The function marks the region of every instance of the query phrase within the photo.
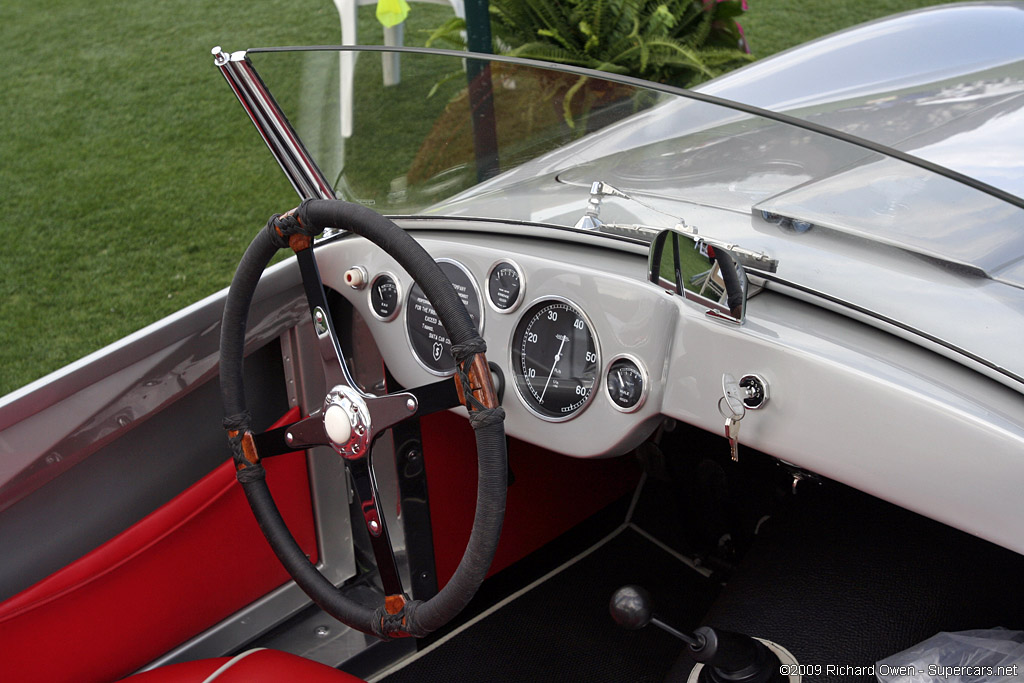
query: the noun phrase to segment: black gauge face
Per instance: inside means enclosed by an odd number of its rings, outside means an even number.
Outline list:
[[[556,300],[546,300],[533,305],[519,321],[512,342],[511,362],[516,386],[526,405],[538,415],[550,420],[563,420],[572,417],[587,405],[591,398],[598,378],[599,361],[596,340],[588,322],[577,308],[568,302]]]
[[[612,363],[609,368],[606,380],[606,386],[609,396],[616,407],[623,411],[632,411],[639,407],[644,396],[645,386],[644,374],[634,361],[627,358],[620,358]]]
[[[371,308],[373,312],[379,319],[387,321],[394,319],[399,311],[400,301],[397,283],[389,274],[380,274],[371,282],[369,295]]]
[[[519,301],[522,283],[519,270],[515,265],[504,260],[493,267],[488,278],[487,286],[489,300],[498,311],[509,311],[515,308]]]
[[[451,342],[438,317],[435,310],[418,285],[414,284],[409,293],[406,317],[407,329],[410,343],[416,356],[424,366],[434,373],[440,375],[452,373],[456,367],[451,352]],[[437,264],[450,280],[468,311],[473,322],[479,331],[481,317],[480,300],[476,289],[465,270],[460,265],[450,262],[442,261]]]

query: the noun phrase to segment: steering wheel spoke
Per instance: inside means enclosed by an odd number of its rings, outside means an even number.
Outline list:
[[[386,521],[380,509],[378,490],[372,468],[370,457],[348,460],[347,464],[354,489],[360,501],[360,507],[373,551],[383,589],[387,596],[404,595],[401,579],[391,543]]]
[[[330,446],[323,424],[323,420],[319,410],[311,415],[291,424],[269,430],[252,436],[258,455],[262,459],[319,446]]]
[[[335,329],[312,246],[297,250],[296,254],[305,293],[317,338],[324,374],[328,387],[342,385],[350,387],[356,386],[349,371],[342,352]]]

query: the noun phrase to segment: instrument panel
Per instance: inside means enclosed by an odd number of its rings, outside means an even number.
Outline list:
[[[1019,550],[1009,519],[1019,518],[1010,490],[971,499],[955,510],[948,501],[962,499],[966,484],[991,493],[993,483],[1019,481],[1019,459],[995,456],[1019,452],[1021,419],[1011,398],[1020,395],[938,353],[923,353],[920,345],[770,287],[753,300],[753,313],[742,327],[709,318],[702,308],[647,281],[647,254],[627,244],[602,249],[605,240],[574,232],[570,243],[558,231],[529,226],[506,226],[438,220],[430,230],[414,227],[416,240],[436,259],[450,259],[462,265],[482,294],[481,321],[489,361],[514,385],[513,348],[528,332],[541,333],[528,322],[550,302],[564,299],[586,319],[599,356],[596,376],[586,402],[578,408],[567,402],[572,418],[556,422],[535,414],[521,391],[509,387],[503,395],[506,434],[566,456],[590,458],[620,455],[641,444],[668,417],[721,435],[723,426],[720,404],[723,373],[761,372],[773,389],[769,409],[748,412],[742,423],[742,447],[758,450],[970,530],[992,529],[988,539]],[[372,342],[401,386],[414,387],[438,381],[412,354],[402,313],[387,321],[394,309],[371,310],[372,296],[392,301],[391,283],[404,309],[412,280],[393,259],[367,240],[346,237],[317,247],[317,261],[325,286],[343,295],[363,319]],[[356,266],[364,268],[368,284],[384,272],[394,276],[383,293],[346,284],[343,273]],[[536,353],[534,390],[542,394],[558,348]],[[496,276],[493,284],[506,292],[496,305],[489,292],[492,272],[501,261],[518,267],[512,281]],[[971,458],[934,459],[934,452],[993,452],[983,472]],[[889,425],[893,414],[904,415],[903,430],[863,429],[864,424]],[[293,278],[297,294],[302,295],[297,272],[280,270],[280,276]],[[920,496],[906,487],[915,477],[922,482]]]
[[[569,251],[557,243],[541,245],[534,240],[503,239],[499,247],[493,238],[474,233],[446,234],[415,235],[453,283],[487,345],[487,356],[506,386],[502,400],[508,433],[568,454],[589,457],[625,451],[646,437],[657,421],[661,388],[650,377],[649,367],[663,371],[677,315],[675,303],[646,281],[646,255],[575,245]],[[346,239],[318,250],[324,284],[344,294],[363,315],[388,368],[403,386],[419,386],[454,373],[449,339],[429,302],[404,270],[386,254],[364,240]],[[329,280],[355,266],[366,270],[366,287],[339,286]]]

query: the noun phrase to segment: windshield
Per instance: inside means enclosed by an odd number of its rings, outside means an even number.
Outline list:
[[[888,243],[993,273],[1012,264],[1024,250],[1024,202],[1005,189],[966,184],[956,174],[843,133],[831,134],[818,123],[799,124],[758,115],[752,108],[695,99],[683,92],[626,79],[510,61],[477,59],[435,51],[371,52],[318,48],[251,50],[246,54],[338,197],[362,203],[388,215],[443,215],[575,226],[587,212],[600,213],[600,222],[668,227],[708,208],[800,225],[811,224]],[[381,61],[398,59],[400,82],[384,85]],[[598,181],[606,190],[603,197],[590,196]],[[816,120],[828,120],[817,107]],[[986,117],[974,115],[979,127]]]

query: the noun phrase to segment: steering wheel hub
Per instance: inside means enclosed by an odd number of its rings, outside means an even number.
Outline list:
[[[348,386],[337,385],[326,395],[324,406],[324,428],[333,448],[345,458],[363,458],[367,452],[372,434],[371,427],[371,417],[366,401],[358,391]]]

